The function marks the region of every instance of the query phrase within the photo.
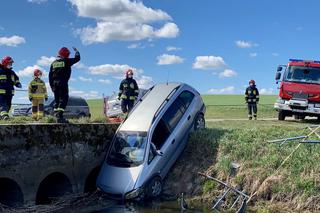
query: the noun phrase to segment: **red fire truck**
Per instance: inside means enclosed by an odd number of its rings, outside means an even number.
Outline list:
[[[297,119],[303,119],[307,116],[318,117],[316,118],[320,119],[320,61],[307,60],[295,59],[290,59],[288,65],[279,65],[277,69],[276,78],[275,78],[278,84],[280,81],[280,87],[279,96],[275,104],[274,103],[274,107],[278,112],[278,120],[284,120],[288,116],[293,116]]]

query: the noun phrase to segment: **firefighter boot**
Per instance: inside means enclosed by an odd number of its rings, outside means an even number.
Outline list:
[[[64,118],[63,113],[63,111],[60,111],[58,114],[57,123],[69,123],[69,121],[68,120]]]

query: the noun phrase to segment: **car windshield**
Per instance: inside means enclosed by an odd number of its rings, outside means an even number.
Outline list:
[[[131,167],[138,166],[142,164],[144,159],[145,151],[147,140],[147,132],[123,132],[119,131],[116,136],[109,154],[107,158],[107,163],[110,165],[122,167]]]
[[[294,82],[299,82],[315,84],[320,84],[320,68],[312,67],[291,66],[290,66],[287,71],[287,73],[285,76],[285,81]]]

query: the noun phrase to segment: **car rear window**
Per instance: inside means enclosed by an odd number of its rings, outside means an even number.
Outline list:
[[[84,100],[86,99],[76,98],[70,98],[68,102],[68,105],[71,106],[88,106],[86,101]]]
[[[179,96],[179,98],[182,102],[186,108],[188,108],[192,101],[194,97],[194,94],[188,91],[183,91]]]

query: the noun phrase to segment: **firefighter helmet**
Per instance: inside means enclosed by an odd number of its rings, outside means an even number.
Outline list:
[[[132,69],[128,69],[126,72],[126,77],[130,76],[128,75],[133,75],[133,73]]]
[[[6,67],[11,64],[15,62],[13,61],[12,57],[8,56],[6,56],[2,59],[1,64],[5,67]]]
[[[62,58],[68,58],[70,54],[70,52],[68,48],[64,47],[63,47],[59,50],[58,55]]]
[[[38,69],[35,69],[34,72],[34,77],[37,77],[42,76],[42,71]]]
[[[254,80],[250,80],[249,82],[249,86],[251,84],[255,85],[255,81]]]

